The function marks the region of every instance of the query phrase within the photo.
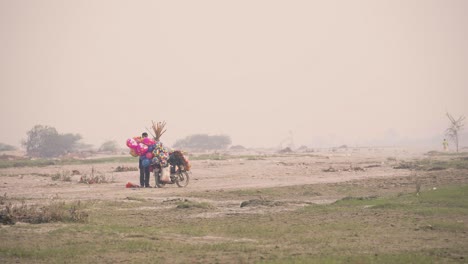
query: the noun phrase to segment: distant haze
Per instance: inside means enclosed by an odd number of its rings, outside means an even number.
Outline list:
[[[161,138],[169,144],[190,134],[201,133],[230,135],[234,144],[249,147],[275,147],[291,135],[296,145],[320,146],[344,144],[350,145],[408,143],[441,140],[449,123],[445,115],[447,111],[456,117],[468,114],[468,0],[408,0],[302,1],[242,0],[232,1],[206,0],[194,1],[40,0],[0,0],[0,142],[17,146],[35,124],[54,126],[60,133],[80,133],[84,142],[98,146],[107,140],[116,140],[124,146],[126,139],[140,134],[151,126],[151,121],[167,121],[167,133]]]

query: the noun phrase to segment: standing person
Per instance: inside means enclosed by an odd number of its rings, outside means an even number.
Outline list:
[[[140,180],[140,187],[151,188],[153,188],[149,185],[150,173],[150,167],[148,166],[144,167],[142,163],[142,159],[140,157],[139,162]],[[148,137],[148,134],[145,132],[142,133],[142,138],[144,138]]]
[[[443,149],[444,151],[448,151],[448,143],[446,139],[444,139],[443,142]]]

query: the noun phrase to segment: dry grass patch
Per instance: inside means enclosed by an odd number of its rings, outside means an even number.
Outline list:
[[[18,204],[4,203],[0,211],[0,223],[6,225],[12,225],[18,222],[22,222],[36,224],[54,222],[86,222],[88,215],[87,213],[83,211],[80,201],[71,204],[67,204],[64,202],[53,202],[47,205],[27,204],[24,202]]]
[[[114,178],[112,174],[110,177],[102,173],[95,170],[93,166],[90,175],[84,174],[84,175],[80,177],[79,183],[92,184],[110,183],[114,182]]]
[[[200,208],[203,209],[211,209],[216,208],[211,204],[206,202],[202,202],[190,201],[186,199],[185,200],[177,203],[177,207],[175,208],[182,209]]]

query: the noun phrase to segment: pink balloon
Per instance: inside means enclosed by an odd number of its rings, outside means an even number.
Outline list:
[[[151,160],[154,156],[152,152],[147,152],[146,154],[146,158],[150,159]]]
[[[141,156],[142,155],[146,154],[148,150],[148,146],[144,145],[146,144],[141,143],[140,142],[136,148],[136,153]]]
[[[138,143],[132,138],[128,139],[127,139],[126,143],[129,148],[134,149],[138,146]]]
[[[155,144],[155,141],[152,139],[148,137],[144,138],[143,137],[142,143],[148,146]]]

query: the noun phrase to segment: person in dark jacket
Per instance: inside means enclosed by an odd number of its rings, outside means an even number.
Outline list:
[[[151,188],[152,188],[149,183],[150,175],[150,168],[149,166],[145,167],[142,164],[142,160],[140,157],[139,162],[140,180],[140,187]],[[148,135],[145,131],[143,134],[142,132],[142,138],[144,138],[148,137]]]

